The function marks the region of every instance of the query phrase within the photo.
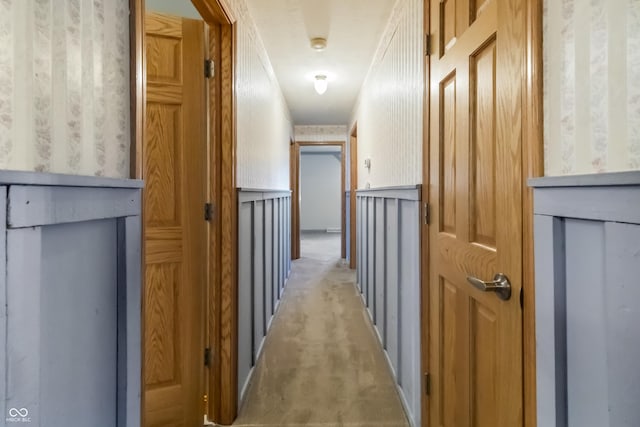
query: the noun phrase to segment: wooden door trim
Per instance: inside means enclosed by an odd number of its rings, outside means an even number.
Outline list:
[[[350,182],[350,228],[349,233],[350,243],[349,266],[352,270],[356,268],[356,258],[357,254],[356,247],[356,191],[358,187],[358,179],[357,175],[358,170],[357,165],[357,122],[355,122],[350,133]]]
[[[537,422],[536,411],[536,364],[535,341],[535,287],[533,241],[533,192],[527,185],[528,178],[544,176],[543,132],[543,66],[542,43],[542,0],[525,0],[526,25],[525,76],[523,103],[523,136],[522,159],[523,213],[523,335],[524,427],[535,427]],[[421,336],[421,359],[423,374],[429,371],[428,343],[429,337],[429,314],[428,310],[429,292],[429,271],[425,266],[429,265],[428,243],[429,227],[423,224],[421,235],[421,322],[423,326]],[[424,73],[423,126],[423,200],[429,200],[430,175],[429,164],[430,143],[429,136],[430,81],[429,68],[429,56],[426,56]],[[422,381],[422,426],[428,426],[428,399],[425,388],[425,381]],[[424,33],[430,34],[430,0],[423,0],[424,10]]]
[[[291,201],[291,260],[296,260],[300,258],[299,214],[298,180],[299,173],[298,169],[299,147],[292,138],[290,141],[290,189],[292,194]]]
[[[218,214],[219,234],[214,235],[210,244],[217,254],[212,267],[219,266],[217,278],[213,280],[214,288],[212,303],[218,324],[211,339],[214,346],[212,374],[220,380],[211,391],[214,398],[211,402],[213,421],[224,424],[231,424],[237,415],[237,213],[235,181],[236,138],[234,76],[235,52],[235,19],[229,7],[220,0],[191,0],[207,24],[222,26],[220,62],[216,68],[220,74],[220,128],[219,185],[212,189],[212,200],[218,202]],[[146,66],[144,37],[145,31],[145,0],[130,0],[130,73],[131,124],[130,173],[132,178],[143,178],[142,149],[144,138],[146,90]],[[141,425],[144,425],[144,400],[141,404]],[[143,266],[144,242],[140,261]],[[142,384],[144,384],[144,366],[142,372]]]
[[[145,0],[129,0],[130,11],[129,24],[130,50],[130,118],[131,122],[130,139],[130,179],[142,179],[142,149],[144,138],[144,127],[146,96],[146,74],[145,33]],[[141,361],[144,360],[144,336],[145,324],[144,299],[145,279],[144,268],[145,251],[144,236],[145,230],[144,221],[141,221],[141,232],[140,236],[141,242],[140,264],[142,296],[141,307],[141,340],[140,349]],[[145,415],[144,394],[145,374],[144,367],[142,363],[140,381],[141,386],[140,407],[140,425],[145,426]],[[144,207],[141,207],[141,218],[144,218]]]
[[[144,133],[144,120],[146,97],[146,61],[144,37],[145,33],[144,28],[145,0],[129,0],[129,6],[131,11],[129,20],[130,36],[130,107],[131,123],[130,166],[130,178],[135,179],[141,179],[142,175],[142,148]]]
[[[523,336],[524,423],[526,427],[533,427],[537,425],[535,315],[535,287],[533,229],[533,190],[527,186],[527,179],[544,175],[543,132],[543,84],[542,23],[543,19],[542,0],[526,0],[526,45],[525,72],[526,84],[523,96],[524,110],[522,163],[523,177],[522,183],[523,211]]]
[[[295,185],[292,185],[292,212],[293,210],[292,221],[292,259],[298,259],[300,256],[300,195],[299,191],[300,187],[300,146],[339,146],[341,151],[341,188],[340,192],[341,202],[341,255],[344,259],[346,255],[346,204],[345,200],[346,176],[345,141],[295,141],[293,145],[292,155],[290,161],[291,165],[290,170],[296,173],[292,181]],[[293,256],[294,251],[297,257]]]
[[[422,325],[420,335],[421,368],[422,376],[425,377],[429,371],[429,314],[429,282],[430,278],[429,263],[429,225],[424,221],[420,221],[421,225],[420,248],[420,307],[420,324]],[[423,151],[422,155],[423,167],[422,203],[420,218],[424,218],[424,204],[430,202],[430,143],[430,65],[430,55],[424,55],[423,84]],[[426,427],[429,423],[429,400],[426,380],[421,380],[420,384],[421,394],[421,424]],[[430,0],[423,0],[423,30],[424,34],[430,34]]]

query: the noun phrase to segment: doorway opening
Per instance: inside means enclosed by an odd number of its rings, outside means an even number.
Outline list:
[[[345,257],[346,237],[345,173],[344,142],[295,142],[291,152],[292,190],[293,210],[292,221],[295,252],[299,257]]]

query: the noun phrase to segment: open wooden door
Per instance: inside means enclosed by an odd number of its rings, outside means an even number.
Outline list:
[[[207,228],[203,208],[206,198],[206,131],[205,86],[203,70],[204,54],[204,23],[199,21],[157,14],[147,14],[145,19],[146,37],[147,83],[145,132],[142,150],[144,188],[145,295],[144,315],[144,387],[145,427],[188,427],[202,425],[203,408],[202,401],[204,371],[203,356]]]
[[[431,29],[429,198],[431,218],[429,229],[429,371],[430,369],[429,426],[482,427],[517,427],[523,425],[523,358],[521,293],[523,272],[523,227],[522,166],[524,62],[525,56],[525,0],[430,0]],[[507,283],[496,273],[501,273],[509,279],[510,295],[506,290]]]

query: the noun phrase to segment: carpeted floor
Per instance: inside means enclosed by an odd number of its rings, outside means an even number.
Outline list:
[[[291,278],[273,323],[235,426],[348,426],[393,427],[408,426],[404,412],[384,356],[372,329],[355,284],[355,274],[340,259],[340,234],[303,234],[301,245],[302,258],[293,264]]]

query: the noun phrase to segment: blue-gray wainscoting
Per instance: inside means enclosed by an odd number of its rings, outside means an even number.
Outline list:
[[[416,426],[420,425],[420,217],[420,186],[411,186],[357,191],[356,225],[357,243],[357,282],[367,309],[396,380],[401,397],[411,423]]]
[[[8,424],[53,427],[81,426],[110,427],[136,427],[140,425],[141,371],[141,181],[136,181],[20,172],[0,171],[0,344],[0,419]]]
[[[640,312],[640,171],[594,175],[540,178],[529,181],[534,188],[535,240],[537,376],[537,425],[548,427],[585,426],[612,427],[632,427],[640,425]]]
[[[277,308],[291,268],[291,229],[291,191],[238,189],[238,326],[238,367],[239,401],[242,401],[254,367],[258,358],[273,316]]]

